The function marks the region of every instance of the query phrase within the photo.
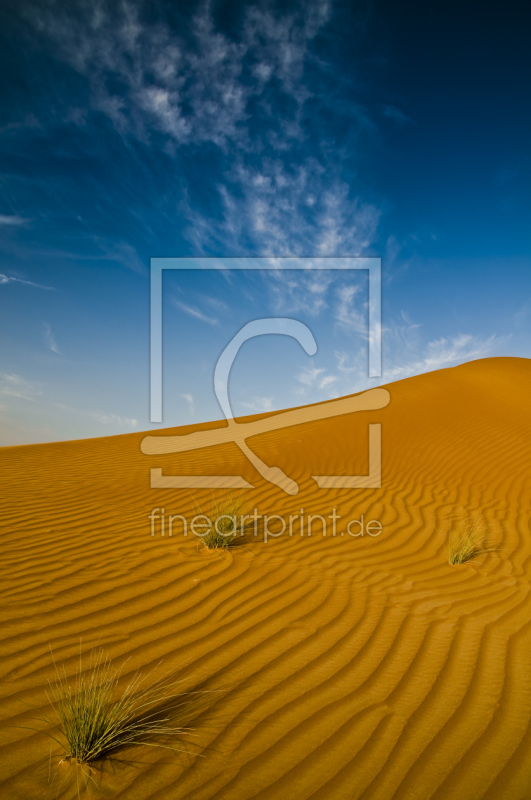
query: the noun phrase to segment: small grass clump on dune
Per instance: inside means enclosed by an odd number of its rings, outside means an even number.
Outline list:
[[[123,668],[117,669],[113,667],[109,658],[101,652],[92,654],[90,666],[83,671],[81,661],[78,674],[72,682],[64,670],[57,670],[58,678],[55,684],[51,684],[48,697],[59,720],[59,735],[51,737],[65,749],[60,762],[68,761],[86,766],[120,747],[132,745],[143,745],[167,747],[174,750],[179,749],[166,744],[164,740],[186,733],[188,729],[181,727],[178,722],[183,720],[186,693],[176,693],[175,688],[180,681],[173,681],[166,676],[150,682],[152,671],[143,677],[137,671],[123,690],[119,686]],[[57,721],[47,720],[55,725]]]
[[[217,549],[226,549],[236,546],[238,537],[243,537],[248,530],[253,526],[253,521],[246,518],[245,511],[240,499],[228,496],[213,501],[208,517],[211,522],[211,527],[205,534],[200,537],[202,543],[208,550]]]
[[[448,560],[451,565],[460,565],[472,561],[475,557],[492,551],[494,549],[487,546],[486,535],[483,527],[479,524],[474,524],[470,523],[451,533],[449,547]]]

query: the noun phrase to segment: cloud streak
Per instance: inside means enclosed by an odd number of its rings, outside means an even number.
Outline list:
[[[342,328],[353,331],[366,337],[368,334],[368,319],[367,314],[362,313],[355,305],[355,300],[360,291],[360,286],[348,285],[339,288],[337,292],[338,303],[335,313],[335,319]]]
[[[507,341],[509,337],[492,335],[486,338],[469,334],[459,334],[452,337],[442,337],[427,343],[420,358],[406,358],[385,369],[385,380],[395,380],[417,374],[425,373],[477,359],[487,357]]]
[[[51,403],[55,408],[83,417],[92,419],[99,423],[106,425],[116,424],[127,427],[135,427],[139,424],[137,419],[124,417],[115,413],[110,413],[98,411],[90,411],[81,409],[77,409],[62,403]]]
[[[192,416],[195,414],[195,409],[194,398],[192,394],[190,393],[181,393],[180,396],[187,402],[190,412]]]
[[[4,274],[0,274],[0,286],[9,284],[14,283],[19,283],[27,285],[32,287],[50,291],[55,291],[56,288],[36,283],[28,280],[6,275]]]
[[[59,350],[54,337],[52,333],[50,325],[48,323],[44,323],[44,336],[47,347],[53,352],[57,354],[61,354]]]
[[[262,159],[259,165],[237,163],[227,175],[227,182],[219,188],[223,210],[223,223],[209,225],[211,245],[229,244],[238,247],[242,255],[251,243],[262,256],[357,256],[366,254],[374,240],[381,212],[376,207],[353,196],[348,184],[337,175],[337,168],[326,167],[312,155],[300,163],[286,159]],[[195,238],[196,246],[202,244]]]
[[[41,395],[41,391],[33,384],[15,373],[0,373],[0,395],[7,398],[12,398],[34,402]]]
[[[218,319],[202,312],[202,311],[195,307],[187,304],[175,299],[172,299],[172,305],[192,317],[213,326],[218,325]]]
[[[247,401],[240,401],[239,405],[244,408],[257,413],[265,413],[273,410],[274,408],[273,397],[260,396],[256,396]]]
[[[25,224],[29,222],[30,220],[26,218],[15,215],[6,215],[0,214],[0,226],[20,226]]]

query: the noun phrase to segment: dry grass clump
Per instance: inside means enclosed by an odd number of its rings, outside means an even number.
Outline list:
[[[473,560],[477,556],[490,552],[495,548],[489,547],[487,541],[487,536],[483,526],[479,523],[465,523],[450,535],[448,558],[450,565],[460,565]]]
[[[211,522],[211,527],[205,534],[200,537],[202,543],[208,550],[217,549],[226,549],[236,546],[238,537],[242,537],[253,527],[254,523],[252,519],[246,519],[245,509],[240,497],[224,496],[213,501],[208,517]]]
[[[143,677],[137,671],[122,690],[119,686],[123,667],[115,669],[108,656],[104,657],[102,652],[93,653],[89,667],[84,670],[80,659],[79,671],[73,680],[68,677],[64,668],[57,671],[58,680],[50,686],[48,695],[57,719],[48,721],[56,726],[59,721],[59,733],[51,737],[63,747],[64,754],[59,762],[70,761],[83,766],[103,757],[120,747],[134,745],[162,746],[174,750],[180,749],[167,744],[167,739],[186,733],[189,729],[183,728],[184,710],[189,693],[176,692],[176,687],[182,681],[176,681],[167,676],[151,681],[153,670]]]

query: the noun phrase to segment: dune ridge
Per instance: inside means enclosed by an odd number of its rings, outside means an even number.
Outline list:
[[[531,533],[529,523],[531,492],[531,360],[495,357],[391,383],[389,406],[262,433],[248,442],[260,458],[279,467],[300,485],[294,498],[261,477],[233,442],[177,454],[144,455],[140,448],[144,432],[97,439],[0,449],[2,645],[0,663],[0,800],[48,797],[50,741],[31,717],[50,710],[44,690],[54,675],[50,646],[58,663],[74,675],[80,653],[100,645],[119,663],[129,657],[125,675],[163,663],[164,669],[179,669],[187,687],[214,691],[205,706],[197,709],[186,753],[176,756],[151,748],[138,748],[105,762],[99,778],[101,796],[138,800],[272,800],[283,796],[292,800],[523,800],[531,797]],[[254,486],[241,497],[267,515],[328,514],[335,508],[342,519],[337,535],[281,536],[275,539],[246,538],[245,546],[222,556],[202,550],[176,526],[173,537],[151,536],[149,514],[155,506],[189,517],[210,507],[211,490],[150,489],[150,468],[161,467],[164,473],[239,475]],[[318,489],[311,475],[360,475],[367,472],[367,427],[373,422],[382,424],[382,489]],[[481,522],[495,549],[474,562],[452,568],[446,554],[450,530],[469,518]],[[379,537],[338,535],[345,522],[363,516],[384,526]],[[74,783],[64,774],[52,787],[63,800],[78,796]],[[221,422],[160,431],[167,436],[205,431]]]

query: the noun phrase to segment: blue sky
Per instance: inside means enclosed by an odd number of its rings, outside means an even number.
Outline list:
[[[531,260],[529,256],[531,104],[527,101],[530,58],[525,25],[516,3],[490,8],[474,3],[308,2],[302,3],[74,2],[4,3],[0,12],[0,308],[0,445],[125,433],[149,428],[149,259],[162,256],[380,256],[383,264],[384,382],[490,355],[531,356]],[[165,286],[165,427],[221,417],[212,389],[213,364],[226,342],[249,319],[282,313],[310,324],[320,347],[314,358],[280,336],[245,344],[232,372],[231,397],[236,414],[296,405],[363,389],[367,386],[366,279],[295,274],[222,277],[203,273],[171,275]]]

